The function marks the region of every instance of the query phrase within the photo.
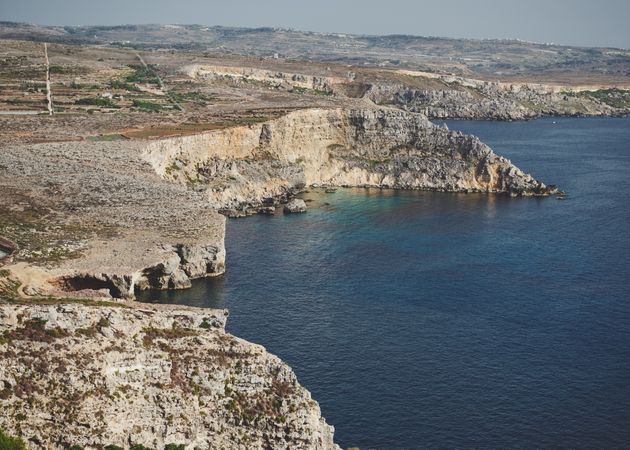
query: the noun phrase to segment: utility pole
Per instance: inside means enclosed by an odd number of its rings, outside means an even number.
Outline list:
[[[49,115],[53,115],[52,98],[50,78],[50,68],[47,50],[47,43],[44,43],[44,51],[46,70],[46,87],[47,107]]]

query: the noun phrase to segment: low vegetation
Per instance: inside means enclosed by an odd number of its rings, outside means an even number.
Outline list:
[[[90,97],[86,98],[82,98],[75,101],[75,104],[80,105],[85,105],[102,107],[113,108],[117,108],[117,105],[110,98],[102,97]]]
[[[611,88],[607,89],[603,89],[592,91],[583,91],[575,93],[568,93],[568,95],[576,97],[589,98],[608,105],[614,108],[618,108],[622,109],[626,108],[630,108],[630,90],[619,89],[615,88]]]
[[[331,96],[333,93],[330,91],[318,89],[311,89],[299,86],[293,86],[291,90],[291,92],[301,94],[308,94],[324,96]]]
[[[99,333],[103,328],[107,328],[111,325],[108,319],[102,317],[98,322],[89,327],[83,328],[79,328],[75,330],[75,334],[81,336],[92,337]]]
[[[45,328],[46,321],[39,319],[32,319],[25,322],[23,327],[7,331],[3,334],[3,338],[10,342],[14,340],[29,341],[48,343],[51,343],[57,339],[69,336],[69,332],[58,327],[54,328]]]
[[[26,445],[22,439],[10,436],[1,430],[0,431],[0,450],[25,450],[27,449]]]
[[[187,102],[199,104],[204,106],[216,99],[215,96],[197,91],[187,92],[179,93],[171,92],[169,95],[173,101],[182,103]]]
[[[133,105],[134,107],[147,112],[158,112],[162,111],[163,107],[163,106],[157,103],[141,100],[134,99],[133,101]]]
[[[145,328],[144,330],[143,344],[145,347],[149,347],[153,345],[155,340],[160,339],[169,340],[198,335],[200,333],[197,331],[180,327],[174,325],[173,328],[169,329]]]
[[[159,81],[152,66],[145,67],[142,65],[128,65],[134,72],[126,77],[124,81],[131,83],[136,83],[153,84],[158,85]]]
[[[114,81],[110,81],[110,87],[113,89],[119,89],[134,92],[139,92],[140,90],[138,87],[133,84],[129,83],[125,81],[117,80],[112,80]]]
[[[67,68],[59,65],[50,65],[49,70],[50,74],[61,74],[68,73],[71,71]]]
[[[245,424],[255,424],[266,418],[270,418],[279,423],[285,423],[287,419],[283,412],[287,407],[290,411],[294,409],[294,405],[291,404],[291,398],[295,393],[295,387],[292,383],[276,380],[273,381],[272,385],[263,392],[260,392],[253,395],[247,395],[233,388],[234,378],[227,378],[224,383],[224,395],[230,399],[225,406],[239,421]]]

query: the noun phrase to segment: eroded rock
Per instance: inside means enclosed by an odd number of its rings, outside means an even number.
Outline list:
[[[517,195],[546,195],[551,192],[545,185],[519,170],[508,160],[497,155],[477,138],[433,125],[424,115],[388,108],[367,108],[363,109],[313,109],[297,111],[267,123],[214,131],[197,135],[166,139],[147,145],[143,155],[159,174],[170,180],[187,184],[192,180],[206,186],[209,204],[230,211],[245,210],[248,205],[262,205],[270,198],[290,197],[309,186],[358,186],[404,189],[421,189],[460,192],[493,192]],[[173,169],[173,160],[185,163],[177,170]]]
[[[303,199],[294,198],[289,201],[284,207],[284,213],[303,213],[307,211],[307,205]]]
[[[135,307],[88,306],[75,304],[53,305],[0,305],[0,428],[13,435],[20,435],[34,448],[62,449],[74,445],[95,449],[112,444],[126,448],[132,443],[160,449],[171,443],[199,449],[221,448],[230,449],[270,448],[337,449],[333,441],[333,430],[321,416],[319,406],[299,383],[289,367],[262,347],[224,333],[227,311],[178,307],[139,306]]]

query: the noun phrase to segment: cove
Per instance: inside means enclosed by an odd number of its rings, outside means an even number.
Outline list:
[[[303,195],[311,209],[304,215],[255,216],[227,221],[227,273],[222,277],[197,281],[189,291],[143,293],[140,300],[230,309],[227,331],[263,346],[287,362],[320,404],[327,421],[336,427],[336,441],[343,447],[379,448],[472,447],[620,447],[630,442],[630,265],[630,203],[625,192],[630,169],[630,119],[558,119],[523,122],[446,122],[450,128],[474,134],[525,171],[568,192],[568,199],[512,198],[500,195],[341,189],[332,195],[314,191]]]

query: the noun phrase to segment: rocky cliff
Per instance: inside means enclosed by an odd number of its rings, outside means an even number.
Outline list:
[[[224,333],[227,311],[178,307],[91,306],[76,304],[41,305],[0,305],[0,429],[23,438],[31,448],[64,449],[76,444],[86,449],[100,449],[109,444],[126,448],[135,443],[160,450],[167,444],[185,445],[189,449],[243,449],[264,448],[339,449],[332,441],[333,430],[321,416],[319,407],[306,389],[299,385],[293,372],[287,365],[261,347]]]
[[[21,279],[23,294],[40,295],[119,297],[133,297],[136,289],[169,289],[189,287],[192,279],[224,273],[225,250],[224,246],[225,218],[212,209],[203,195],[182,185],[165,181],[139,155],[142,147],[133,142],[71,142],[5,147],[0,153],[0,233],[13,241],[0,241],[0,250],[7,254],[12,246],[12,261],[2,260]]]
[[[409,111],[422,113],[433,119],[512,120],[524,120],[544,116],[622,116],[630,113],[630,90],[596,86],[574,86],[528,83],[512,83],[471,79],[453,76],[419,72],[404,71],[406,82],[392,83],[372,83],[364,96],[377,104],[393,106]],[[418,84],[427,84],[433,87],[417,88]]]
[[[498,192],[516,195],[545,195],[554,191],[518,169],[508,160],[493,153],[491,149],[476,138],[433,125],[425,116],[389,108],[366,108],[362,109],[311,109],[292,112],[278,119],[264,123],[157,141],[146,145],[144,156],[158,174],[167,179],[190,185],[207,192],[209,203],[218,208],[245,208],[261,203],[269,197],[286,195],[309,186],[371,186],[402,189],[424,189],[459,192]]]
[[[332,429],[321,417],[319,408],[286,365],[262,348],[224,333],[224,311],[138,306],[131,303],[99,303],[84,298],[133,297],[136,289],[172,289],[189,287],[193,278],[223,273],[225,218],[215,211],[222,208],[244,210],[286,199],[307,186],[374,186],[390,188],[509,193],[513,195],[545,195],[554,191],[495,154],[476,138],[433,125],[424,115],[388,108],[366,106],[362,108],[308,109],[295,111],[276,119],[186,136],[148,141],[85,142],[6,146],[0,154],[0,231],[10,239],[2,244],[13,259],[0,273],[0,428],[27,439],[32,448],[65,448],[75,444],[92,449],[111,444],[126,447],[136,443],[158,449],[170,443],[195,448],[286,448],[333,449]],[[57,297],[75,297],[75,302],[59,301]]]
[[[350,81],[351,75],[344,77],[320,76],[298,73],[289,73],[281,71],[274,71],[251,67],[229,66],[215,66],[194,64],[182,68],[181,72],[194,79],[200,79],[211,82],[222,81],[233,82],[242,84],[257,83],[267,87],[299,90],[310,90],[318,92],[323,95],[332,94],[333,86]]]
[[[307,186],[371,186],[402,189],[423,189],[464,192],[494,192],[515,195],[547,195],[555,190],[527,175],[475,138],[434,125],[423,115],[387,108],[301,109],[272,120],[179,137],[145,141],[64,143],[12,146],[0,153],[0,166],[6,213],[0,220],[0,232],[18,245],[10,269],[22,280],[23,294],[132,297],[137,289],[175,289],[189,287],[193,278],[223,274],[225,257],[224,241],[225,219],[215,211],[225,209],[231,214],[242,214],[284,201]]]

